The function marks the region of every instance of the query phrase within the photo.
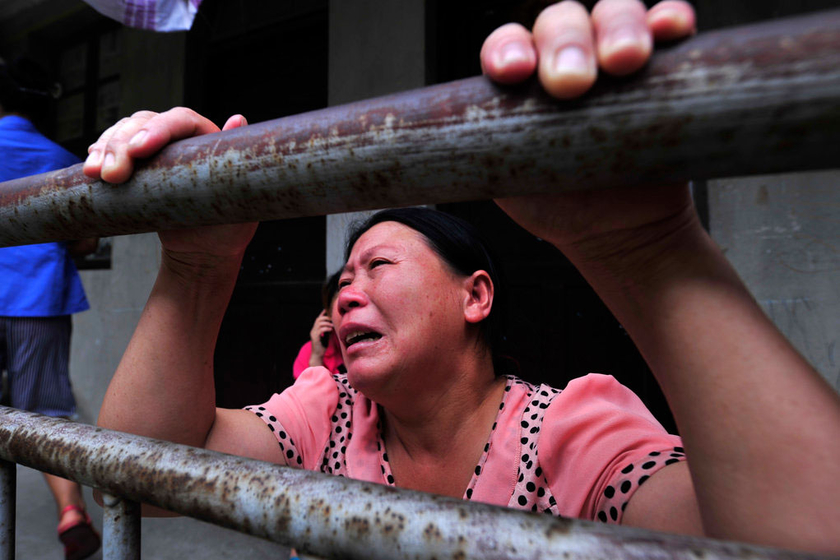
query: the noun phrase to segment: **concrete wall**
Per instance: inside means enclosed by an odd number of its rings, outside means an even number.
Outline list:
[[[331,0],[329,6],[329,105],[337,105],[419,87],[425,86],[425,0],[406,0],[399,2],[384,0]],[[326,270],[329,275],[342,266],[347,225],[366,216],[372,212],[356,212],[327,216],[327,241]]]
[[[71,378],[81,421],[95,422],[106,389],[132,334],[154,281],[159,263],[159,246],[156,233],[115,237],[112,243],[112,269],[82,271],[81,276],[92,309],[73,316],[74,333],[71,343]]]
[[[71,375],[80,421],[95,422],[106,389],[135,327],[155,279],[160,259],[159,245],[156,233],[115,237],[112,242],[112,269],[82,271],[81,274],[91,309],[74,317],[74,334],[71,344]],[[123,28],[122,68],[131,69],[121,75],[121,115],[128,115],[140,109],[164,110],[183,102],[183,88],[184,34],[157,34]]]
[[[709,182],[709,212],[711,233],[769,317],[806,358],[836,389],[840,390],[840,259],[840,191],[836,188],[840,180],[840,171],[819,172],[720,180]]]

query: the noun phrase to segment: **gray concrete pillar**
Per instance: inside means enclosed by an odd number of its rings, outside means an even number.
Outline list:
[[[709,220],[711,233],[767,315],[812,365],[836,388],[840,390],[840,235],[836,208],[840,207],[840,193],[836,186],[840,180],[840,171],[831,171],[724,179],[709,182]]]
[[[384,0],[331,0],[329,4],[329,49],[328,98],[331,106],[419,87],[425,86],[425,0],[406,0],[399,2]],[[346,227],[350,223],[365,217],[370,213],[360,212],[327,216],[327,242],[326,269],[330,274],[342,267]]]

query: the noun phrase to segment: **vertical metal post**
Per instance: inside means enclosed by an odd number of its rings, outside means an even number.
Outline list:
[[[16,463],[0,459],[0,560],[15,560],[15,526],[16,504]]]
[[[140,504],[117,496],[108,495],[103,493],[104,510],[103,529],[103,560],[141,560],[141,511]]]

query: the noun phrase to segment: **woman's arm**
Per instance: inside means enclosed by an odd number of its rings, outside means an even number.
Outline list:
[[[518,221],[562,250],[582,273],[633,338],[662,387],[683,436],[705,534],[711,536],[784,547],[834,553],[840,552],[840,533],[836,532],[840,509],[840,480],[836,471],[840,459],[840,398],[769,321],[698,221],[686,187],[668,186],[551,196],[535,199],[509,199],[499,203]],[[685,480],[654,476],[640,492],[685,495]],[[627,523],[640,522],[668,507],[668,501],[647,500],[648,510],[630,501]],[[666,514],[663,529],[680,530],[681,519],[675,514],[670,528]]]
[[[165,252],[158,277],[134,334],[106,393],[98,420],[100,426],[181,443],[283,463],[283,458],[270,432],[255,415],[242,411],[216,410],[213,374],[213,355],[220,325],[238,273],[241,255],[201,264],[188,263]],[[218,415],[227,415],[219,421]]]
[[[248,412],[216,410],[213,374],[213,356],[220,325],[236,280],[243,253],[256,228],[256,224],[238,224],[161,232],[162,260],[157,280],[132,338],[108,389],[99,415],[98,424],[108,428],[284,463],[270,432],[260,420]],[[187,136],[218,131],[215,125],[189,110],[178,109],[159,115],[143,111],[111,128],[90,149],[91,154],[85,165],[85,174],[116,182],[123,181],[130,176],[135,158],[148,156],[170,141]],[[245,120],[238,116],[227,123],[226,129],[243,125]]]
[[[840,535],[836,529],[840,514],[840,500],[825,497],[840,495],[837,467],[840,463],[840,401],[835,391],[819,376],[765,316],[713,242],[703,230],[693,212],[687,209],[683,214],[619,237],[606,246],[598,239],[563,248],[634,339],[660,383],[676,419],[687,450],[705,529],[709,535],[826,552],[840,552]]]
[[[624,522],[667,530],[692,532],[697,523],[693,505],[695,495],[705,535],[828,553],[839,553],[840,481],[840,398],[766,318],[730,265],[700,225],[685,186],[671,185],[498,200],[508,214],[536,235],[553,243],[576,265],[634,339],[662,387],[685,442],[691,472],[674,464],[651,478],[629,503]],[[486,73],[520,72],[528,56],[504,69],[503,47],[512,43],[533,53],[542,84],[557,97],[565,97],[580,81],[567,67],[542,64],[570,46],[578,48],[585,70],[597,58],[602,69],[608,68],[604,60],[625,60],[627,69],[646,57],[643,25],[657,38],[679,30],[687,4],[663,1],[644,16],[635,0],[601,0],[588,20],[582,19],[580,5],[565,1],[541,14],[532,36],[523,28],[504,28],[488,38],[481,56]],[[610,36],[626,36],[624,55],[610,46]]]

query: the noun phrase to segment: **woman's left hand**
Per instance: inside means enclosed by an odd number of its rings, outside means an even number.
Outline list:
[[[485,75],[500,83],[514,83],[525,80],[536,73],[547,92],[557,98],[568,99],[583,95],[594,83],[600,70],[613,75],[626,75],[638,70],[649,61],[654,41],[680,39],[695,31],[695,12],[689,4],[681,0],[664,0],[649,10],[638,0],[599,0],[591,14],[576,0],[564,0],[545,9],[538,17],[531,32],[517,24],[508,24],[497,29],[486,39],[481,52],[481,63]],[[682,215],[691,203],[684,185],[663,187],[623,189],[608,193],[587,191],[549,195],[505,198],[496,201],[503,210],[529,231],[565,250],[570,246],[594,238],[611,243],[604,234],[641,228]]]
[[[483,72],[491,79],[500,83],[518,83],[537,73],[540,81],[548,93],[560,99],[574,98],[584,94],[594,83],[600,70],[613,75],[626,75],[638,70],[646,64],[651,55],[654,41],[668,41],[686,37],[695,32],[695,14],[691,5],[682,0],[664,0],[648,10],[640,0],[600,0],[589,14],[583,5],[574,0],[565,0],[547,8],[540,13],[531,31],[518,24],[510,23],[499,28],[485,39],[480,56]]]

